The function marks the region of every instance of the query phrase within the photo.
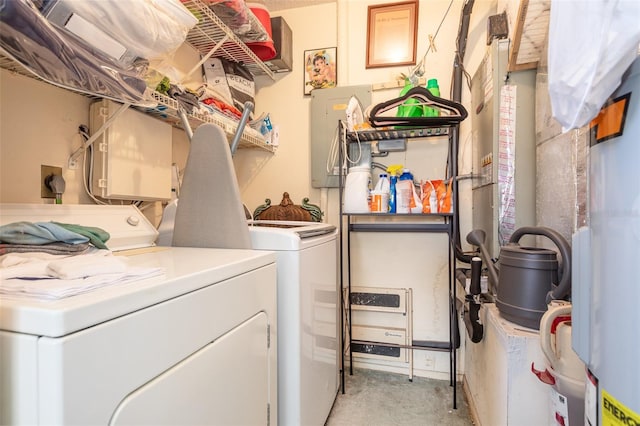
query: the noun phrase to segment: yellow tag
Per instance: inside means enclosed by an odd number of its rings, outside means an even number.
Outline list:
[[[602,426],[631,426],[640,425],[640,415],[618,401],[610,394],[603,389],[602,388],[601,395]]]

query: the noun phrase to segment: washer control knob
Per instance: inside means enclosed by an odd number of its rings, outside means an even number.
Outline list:
[[[138,226],[140,221],[138,217],[134,216],[129,216],[127,219],[127,223],[133,226]]]

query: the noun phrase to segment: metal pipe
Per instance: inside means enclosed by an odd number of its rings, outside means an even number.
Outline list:
[[[450,145],[450,152],[452,160],[452,175],[454,179],[452,186],[452,201],[454,206],[453,225],[453,233],[452,237],[456,259],[467,263],[471,263],[472,256],[464,254],[461,248],[459,208],[458,187],[457,170],[459,150],[459,130],[457,126],[453,126],[449,135]],[[460,19],[460,23],[458,33],[456,54],[454,60],[454,64],[452,88],[452,100],[456,102],[460,103],[462,90],[462,62],[466,52],[466,48],[470,18],[475,0],[467,0],[464,4]]]

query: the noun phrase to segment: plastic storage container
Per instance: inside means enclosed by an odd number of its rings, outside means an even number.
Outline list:
[[[559,425],[578,425],[583,424],[584,417],[585,395],[585,365],[579,358],[572,348],[571,304],[563,301],[552,301],[540,322],[540,343],[542,351],[546,359],[545,371],[537,371],[532,363],[532,371],[542,382],[551,386],[552,418],[552,424]]]

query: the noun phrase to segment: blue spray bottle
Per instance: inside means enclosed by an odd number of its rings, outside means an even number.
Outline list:
[[[397,195],[396,186],[398,179],[398,172],[403,170],[403,165],[392,165],[387,167],[387,172],[389,175],[390,183],[389,206],[389,213],[397,213]]]
[[[396,213],[396,190],[397,176],[391,174],[390,179],[390,184],[389,205],[389,213]]]

